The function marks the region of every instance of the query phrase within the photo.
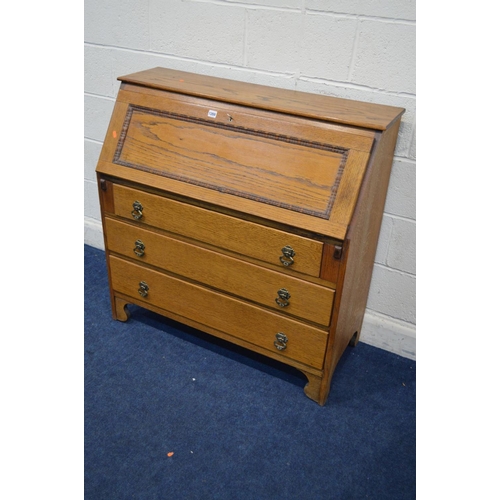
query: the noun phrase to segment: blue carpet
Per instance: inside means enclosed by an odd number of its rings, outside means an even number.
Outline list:
[[[334,374],[329,400],[323,408],[303,394],[305,378],[300,372],[136,307],[130,307],[132,317],[125,324],[111,319],[105,257],[102,251],[85,245],[85,500],[119,500],[208,499],[233,500],[414,499],[416,495],[416,366],[415,362],[362,343],[347,349]]]

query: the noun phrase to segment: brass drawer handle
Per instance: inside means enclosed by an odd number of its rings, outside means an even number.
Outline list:
[[[295,256],[295,252],[291,246],[287,245],[281,250],[283,255],[279,258],[282,264],[287,267],[293,265],[294,261],[293,257]]]
[[[146,282],[142,281],[139,283],[139,287],[138,292],[142,297],[146,297],[147,296],[149,291],[149,287]]]
[[[277,349],[281,351],[286,349],[287,345],[288,339],[286,335],[280,332],[276,334],[276,340],[274,341],[274,345]]]
[[[145,251],[145,247],[144,243],[141,240],[137,239],[135,243],[134,253],[138,256],[141,257],[144,255]]]
[[[142,210],[143,212],[143,207],[141,203],[139,201],[135,201],[133,204],[133,210],[131,213],[132,216],[137,220],[139,220],[143,215]]]
[[[289,304],[289,299],[292,297],[286,288],[282,288],[277,292],[278,296],[279,297],[275,298],[275,302],[281,307],[287,307]]]

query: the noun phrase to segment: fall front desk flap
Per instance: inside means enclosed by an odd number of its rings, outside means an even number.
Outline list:
[[[158,68],[119,78],[122,82],[97,168],[98,172],[147,185],[236,211],[342,240],[349,225],[377,131],[383,131],[403,113],[402,109],[273,88]]]

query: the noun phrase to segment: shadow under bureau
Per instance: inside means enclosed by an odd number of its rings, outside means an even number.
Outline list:
[[[293,366],[307,375],[306,395],[323,406],[327,400],[333,371],[346,347],[357,343],[364,315],[402,109],[244,83],[160,68],[155,68],[119,78],[121,85],[96,170],[101,208],[113,318],[125,322],[128,318],[127,304],[132,303]]]

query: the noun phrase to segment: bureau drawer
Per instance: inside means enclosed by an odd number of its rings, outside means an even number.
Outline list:
[[[107,247],[110,251],[135,259],[139,262],[155,266],[238,296],[246,300],[256,302],[279,311],[305,319],[325,326],[329,326],[334,294],[334,290],[265,268],[172,238],[154,232],[141,227],[112,219],[105,218]],[[277,295],[281,291],[282,299]],[[290,298],[285,297],[288,291]]]
[[[323,244],[317,241],[229,216],[135,189],[116,184],[113,188],[114,204],[114,213],[129,220],[137,220],[142,224],[163,229],[247,256],[277,265],[284,269],[288,267],[299,272],[318,277],[320,272]],[[282,253],[285,247],[290,247],[294,254],[291,259]],[[140,212],[134,209],[134,202],[139,202],[141,207]],[[282,260],[288,266],[281,264]]]
[[[149,304],[174,313],[271,351],[318,369],[322,368],[328,335],[326,331],[313,327],[261,308],[164,274],[110,255],[109,262],[112,289],[129,297],[132,302]],[[286,335],[286,342],[277,338],[277,334]],[[275,341],[280,347],[287,346],[282,350],[275,348]]]

